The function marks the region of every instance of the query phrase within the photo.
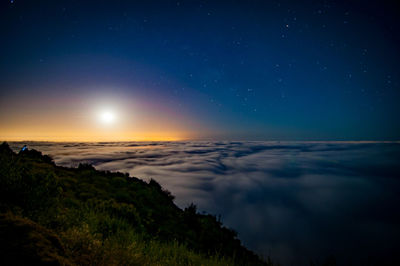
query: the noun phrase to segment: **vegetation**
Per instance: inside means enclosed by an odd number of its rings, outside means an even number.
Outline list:
[[[97,171],[91,165],[80,164],[78,168],[68,168],[56,166],[50,157],[33,150],[26,150],[16,154],[9,147],[7,143],[3,143],[0,148],[0,261],[1,266],[11,262],[15,264],[73,265],[267,265],[272,263],[264,261],[241,245],[234,231],[223,226],[215,216],[198,213],[195,205],[191,205],[183,210],[178,208],[173,202],[173,196],[152,179],[149,183],[122,173]]]

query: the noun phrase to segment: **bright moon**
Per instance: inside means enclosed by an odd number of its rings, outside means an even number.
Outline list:
[[[99,115],[99,119],[101,123],[106,124],[112,124],[116,119],[115,113],[110,110],[103,110]]]

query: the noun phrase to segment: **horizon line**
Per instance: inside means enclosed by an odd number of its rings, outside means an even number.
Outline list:
[[[0,140],[1,143],[6,142],[25,142],[27,143],[32,142],[61,143],[120,143],[141,142],[186,142],[190,141],[203,142],[297,142],[320,143],[400,143],[400,140],[242,140],[234,140],[236,139],[231,140],[225,139],[227,140],[209,139],[181,139],[179,140],[121,140],[99,141],[77,140],[72,141],[66,140]]]

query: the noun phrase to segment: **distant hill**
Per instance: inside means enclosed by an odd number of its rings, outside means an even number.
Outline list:
[[[197,213],[196,206],[192,204],[183,210],[174,205],[171,193],[165,190],[153,179],[148,183],[124,173],[99,171],[87,164],[80,164],[78,168],[69,168],[56,166],[50,157],[42,154],[38,151],[28,149],[17,154],[10,149],[7,143],[2,143],[0,149],[0,265],[16,264],[57,265],[273,265],[242,246],[234,231],[223,226],[216,216]]]

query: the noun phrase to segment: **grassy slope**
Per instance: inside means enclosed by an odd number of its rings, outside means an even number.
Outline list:
[[[215,216],[198,214],[194,204],[182,211],[173,202],[173,196],[153,180],[148,183],[125,174],[98,171],[89,165],[81,165],[77,168],[68,168],[56,166],[48,156],[44,156],[32,149],[15,155],[4,142],[0,147],[0,209],[3,214],[1,218],[0,242],[5,238],[5,232],[22,230],[28,239],[33,234],[39,247],[52,243],[49,239],[60,244],[58,249],[21,249],[22,257],[34,254],[39,254],[37,250],[48,250],[46,257],[40,257],[44,261],[50,261],[51,265],[68,264],[96,265],[266,265],[255,254],[243,247],[233,231],[222,226]],[[16,254],[8,251],[3,241],[2,245],[4,254],[11,258]],[[22,244],[16,241],[17,246]]]

